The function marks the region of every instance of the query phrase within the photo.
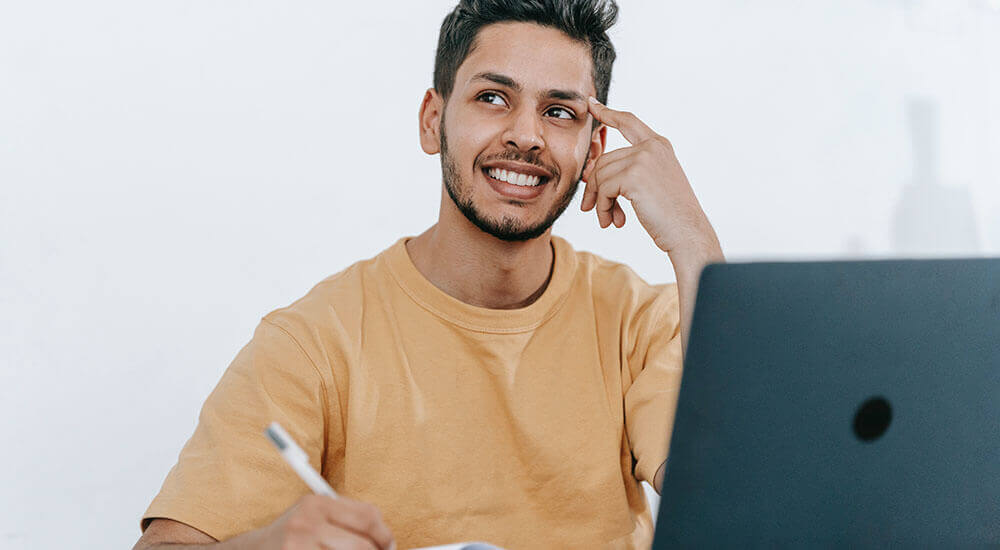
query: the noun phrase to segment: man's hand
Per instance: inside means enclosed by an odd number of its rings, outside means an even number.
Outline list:
[[[718,241],[674,153],[671,143],[665,138],[657,134],[632,113],[610,109],[591,98],[588,108],[597,121],[620,132],[631,145],[599,156],[586,182],[581,208],[585,212],[595,207],[601,228],[605,228],[612,224],[621,228],[625,223],[625,213],[616,200],[620,195],[631,201],[639,221],[660,249],[668,253],[692,247],[718,248]]]
[[[222,550],[322,550],[334,549],[395,550],[395,542],[378,509],[373,505],[340,497],[336,499],[321,495],[309,495],[301,498],[282,515],[268,525],[241,534],[221,542],[191,526],[172,520],[161,518],[154,519],[132,550],[191,550],[208,548]]]
[[[581,207],[584,212],[596,207],[600,227],[605,228],[612,224],[621,228],[625,223],[625,213],[617,201],[619,195],[630,201],[639,221],[658,247],[669,255],[676,274],[680,298],[682,345],[686,349],[698,278],[703,267],[709,263],[725,260],[717,237],[674,153],[671,142],[656,133],[632,113],[610,109],[591,98],[589,110],[596,120],[619,131],[631,145],[600,155],[587,178]]]
[[[303,497],[276,520],[262,529],[261,535],[265,543],[262,547],[285,550],[317,550],[333,548],[376,550],[389,550],[395,548],[395,542],[378,509],[373,505],[341,497],[333,498],[322,495],[309,495]]]

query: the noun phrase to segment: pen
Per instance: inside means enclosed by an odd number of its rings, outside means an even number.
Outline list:
[[[277,422],[273,422],[266,428],[265,433],[278,450],[285,460],[314,493],[336,498],[339,496],[326,481],[310,464],[306,454]]]

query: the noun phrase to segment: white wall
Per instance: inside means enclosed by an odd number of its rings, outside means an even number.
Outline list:
[[[299,297],[320,279],[434,223],[440,183],[438,158],[423,155],[417,143],[416,108],[430,81],[438,25],[454,0],[376,2],[42,1],[0,2],[0,414],[5,420],[4,451],[0,456],[0,548],[129,548],[138,535],[138,520],[194,426],[201,403],[262,315]],[[824,2],[710,0],[677,2],[622,0],[621,22],[612,35],[619,51],[610,104],[633,111],[672,141],[731,259],[794,258],[944,254],[997,255],[1000,246],[1000,0],[828,0]],[[599,231],[594,215],[570,208],[555,230],[578,246],[630,264],[651,282],[672,280],[668,263],[632,218],[624,230]],[[907,103],[938,122],[917,137],[938,155],[938,175],[915,179]]]

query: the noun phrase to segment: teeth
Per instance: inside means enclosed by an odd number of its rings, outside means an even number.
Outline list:
[[[515,172],[493,168],[488,170],[488,174],[494,178],[514,185],[523,186],[536,186],[541,182],[541,178],[538,176],[531,176]]]

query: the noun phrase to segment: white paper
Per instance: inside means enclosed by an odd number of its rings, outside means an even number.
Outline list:
[[[463,542],[451,544],[419,548],[413,550],[504,550],[502,548],[482,542]]]

